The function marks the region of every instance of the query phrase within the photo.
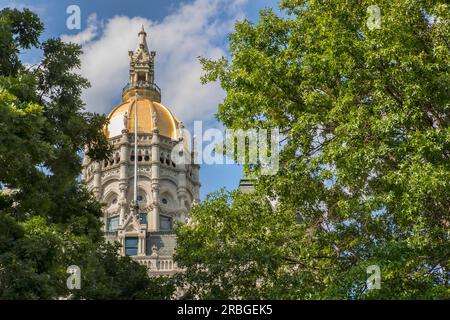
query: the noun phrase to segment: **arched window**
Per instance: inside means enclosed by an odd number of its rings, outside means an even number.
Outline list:
[[[118,195],[115,193],[113,193],[108,196],[107,197],[105,202],[106,202],[108,208],[111,207],[116,206],[118,203]]]
[[[139,191],[137,197],[138,204],[142,207],[144,207],[147,203],[147,196],[145,192],[141,191]]]
[[[162,192],[160,196],[160,203],[163,207],[168,208],[173,208],[175,205],[176,207],[176,202],[172,196],[169,192]]]

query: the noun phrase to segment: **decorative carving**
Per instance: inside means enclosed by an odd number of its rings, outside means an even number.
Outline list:
[[[157,257],[158,255],[158,249],[156,245],[153,245],[151,249],[152,251],[152,252],[151,256],[153,257]]]
[[[133,232],[137,230],[135,229],[133,224],[131,224],[127,226],[126,232]]]
[[[112,217],[117,216],[119,215],[119,211],[117,210],[113,210],[115,211],[106,212],[107,217]]]
[[[127,129],[128,121],[128,115],[127,111],[126,111],[123,117],[123,121],[124,129]]]
[[[102,172],[101,176],[102,178],[106,178],[113,175],[117,175],[119,174],[119,170],[118,169],[112,170],[110,169],[112,168],[110,168],[106,169],[106,170]]]
[[[152,114],[152,119],[154,128],[157,128],[158,124],[158,116],[156,111],[154,110]]]
[[[179,127],[178,137],[181,141],[183,138],[184,125],[183,122],[180,122]]]
[[[176,178],[177,176],[177,172],[172,170],[163,169],[159,169],[161,170],[161,177],[166,176],[172,177]]]

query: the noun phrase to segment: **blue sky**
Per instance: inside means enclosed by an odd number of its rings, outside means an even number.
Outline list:
[[[223,128],[214,118],[218,105],[225,95],[218,84],[200,85],[199,78],[202,73],[197,56],[217,58],[223,55],[228,57],[227,36],[232,31],[234,23],[245,18],[257,22],[259,11],[265,7],[273,7],[276,11],[277,0],[194,0],[186,1],[164,0],[96,0],[10,1],[0,0],[0,8],[10,6],[21,8],[27,7],[39,14],[46,28],[42,38],[59,37],[66,41],[79,42],[83,47],[81,74],[90,80],[92,87],[82,95],[88,110],[107,114],[120,100],[121,88],[127,83],[128,63],[128,50],[135,50],[138,30],[144,25],[148,34],[149,49],[157,51],[156,62],[156,82],[162,89],[162,101],[190,130],[194,120],[202,120],[204,128]],[[237,188],[243,170],[238,165],[209,165],[203,164],[200,171],[202,184],[201,193],[202,199],[209,193],[224,187],[230,190]],[[66,21],[69,15],[65,11],[69,5],[78,5],[81,11],[81,29],[69,30],[66,26]],[[39,50],[32,50],[22,55],[23,60],[29,63],[38,62],[40,55]]]

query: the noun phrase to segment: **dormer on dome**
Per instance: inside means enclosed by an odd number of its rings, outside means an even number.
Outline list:
[[[122,97],[124,102],[128,101],[130,97],[137,95],[141,97],[149,99],[156,102],[161,102],[161,89],[155,84],[154,67],[155,51],[149,51],[146,39],[147,34],[142,25],[142,28],[138,35],[138,43],[135,51],[129,51],[130,62],[129,77],[129,83],[123,88]]]

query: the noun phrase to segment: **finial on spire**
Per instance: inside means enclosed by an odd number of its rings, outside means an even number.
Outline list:
[[[141,31],[138,34],[138,45],[137,50],[140,48],[147,52],[149,51],[148,48],[146,38],[147,34],[144,29],[144,28],[143,24],[141,27]]]
[[[137,46],[135,51],[129,51],[130,64],[129,75],[129,83],[123,90],[122,97],[123,101],[126,101],[134,95],[135,90],[138,90],[139,94],[143,97],[151,99],[152,101],[161,102],[161,92],[159,87],[155,83],[155,70],[154,66],[155,56],[155,51],[149,51],[146,38],[147,34],[144,29],[144,25],[141,25],[141,29],[138,33],[138,37]]]
[[[144,26],[142,23],[141,28],[141,32],[140,30],[139,34],[143,33],[146,34],[145,29],[144,31]]]

